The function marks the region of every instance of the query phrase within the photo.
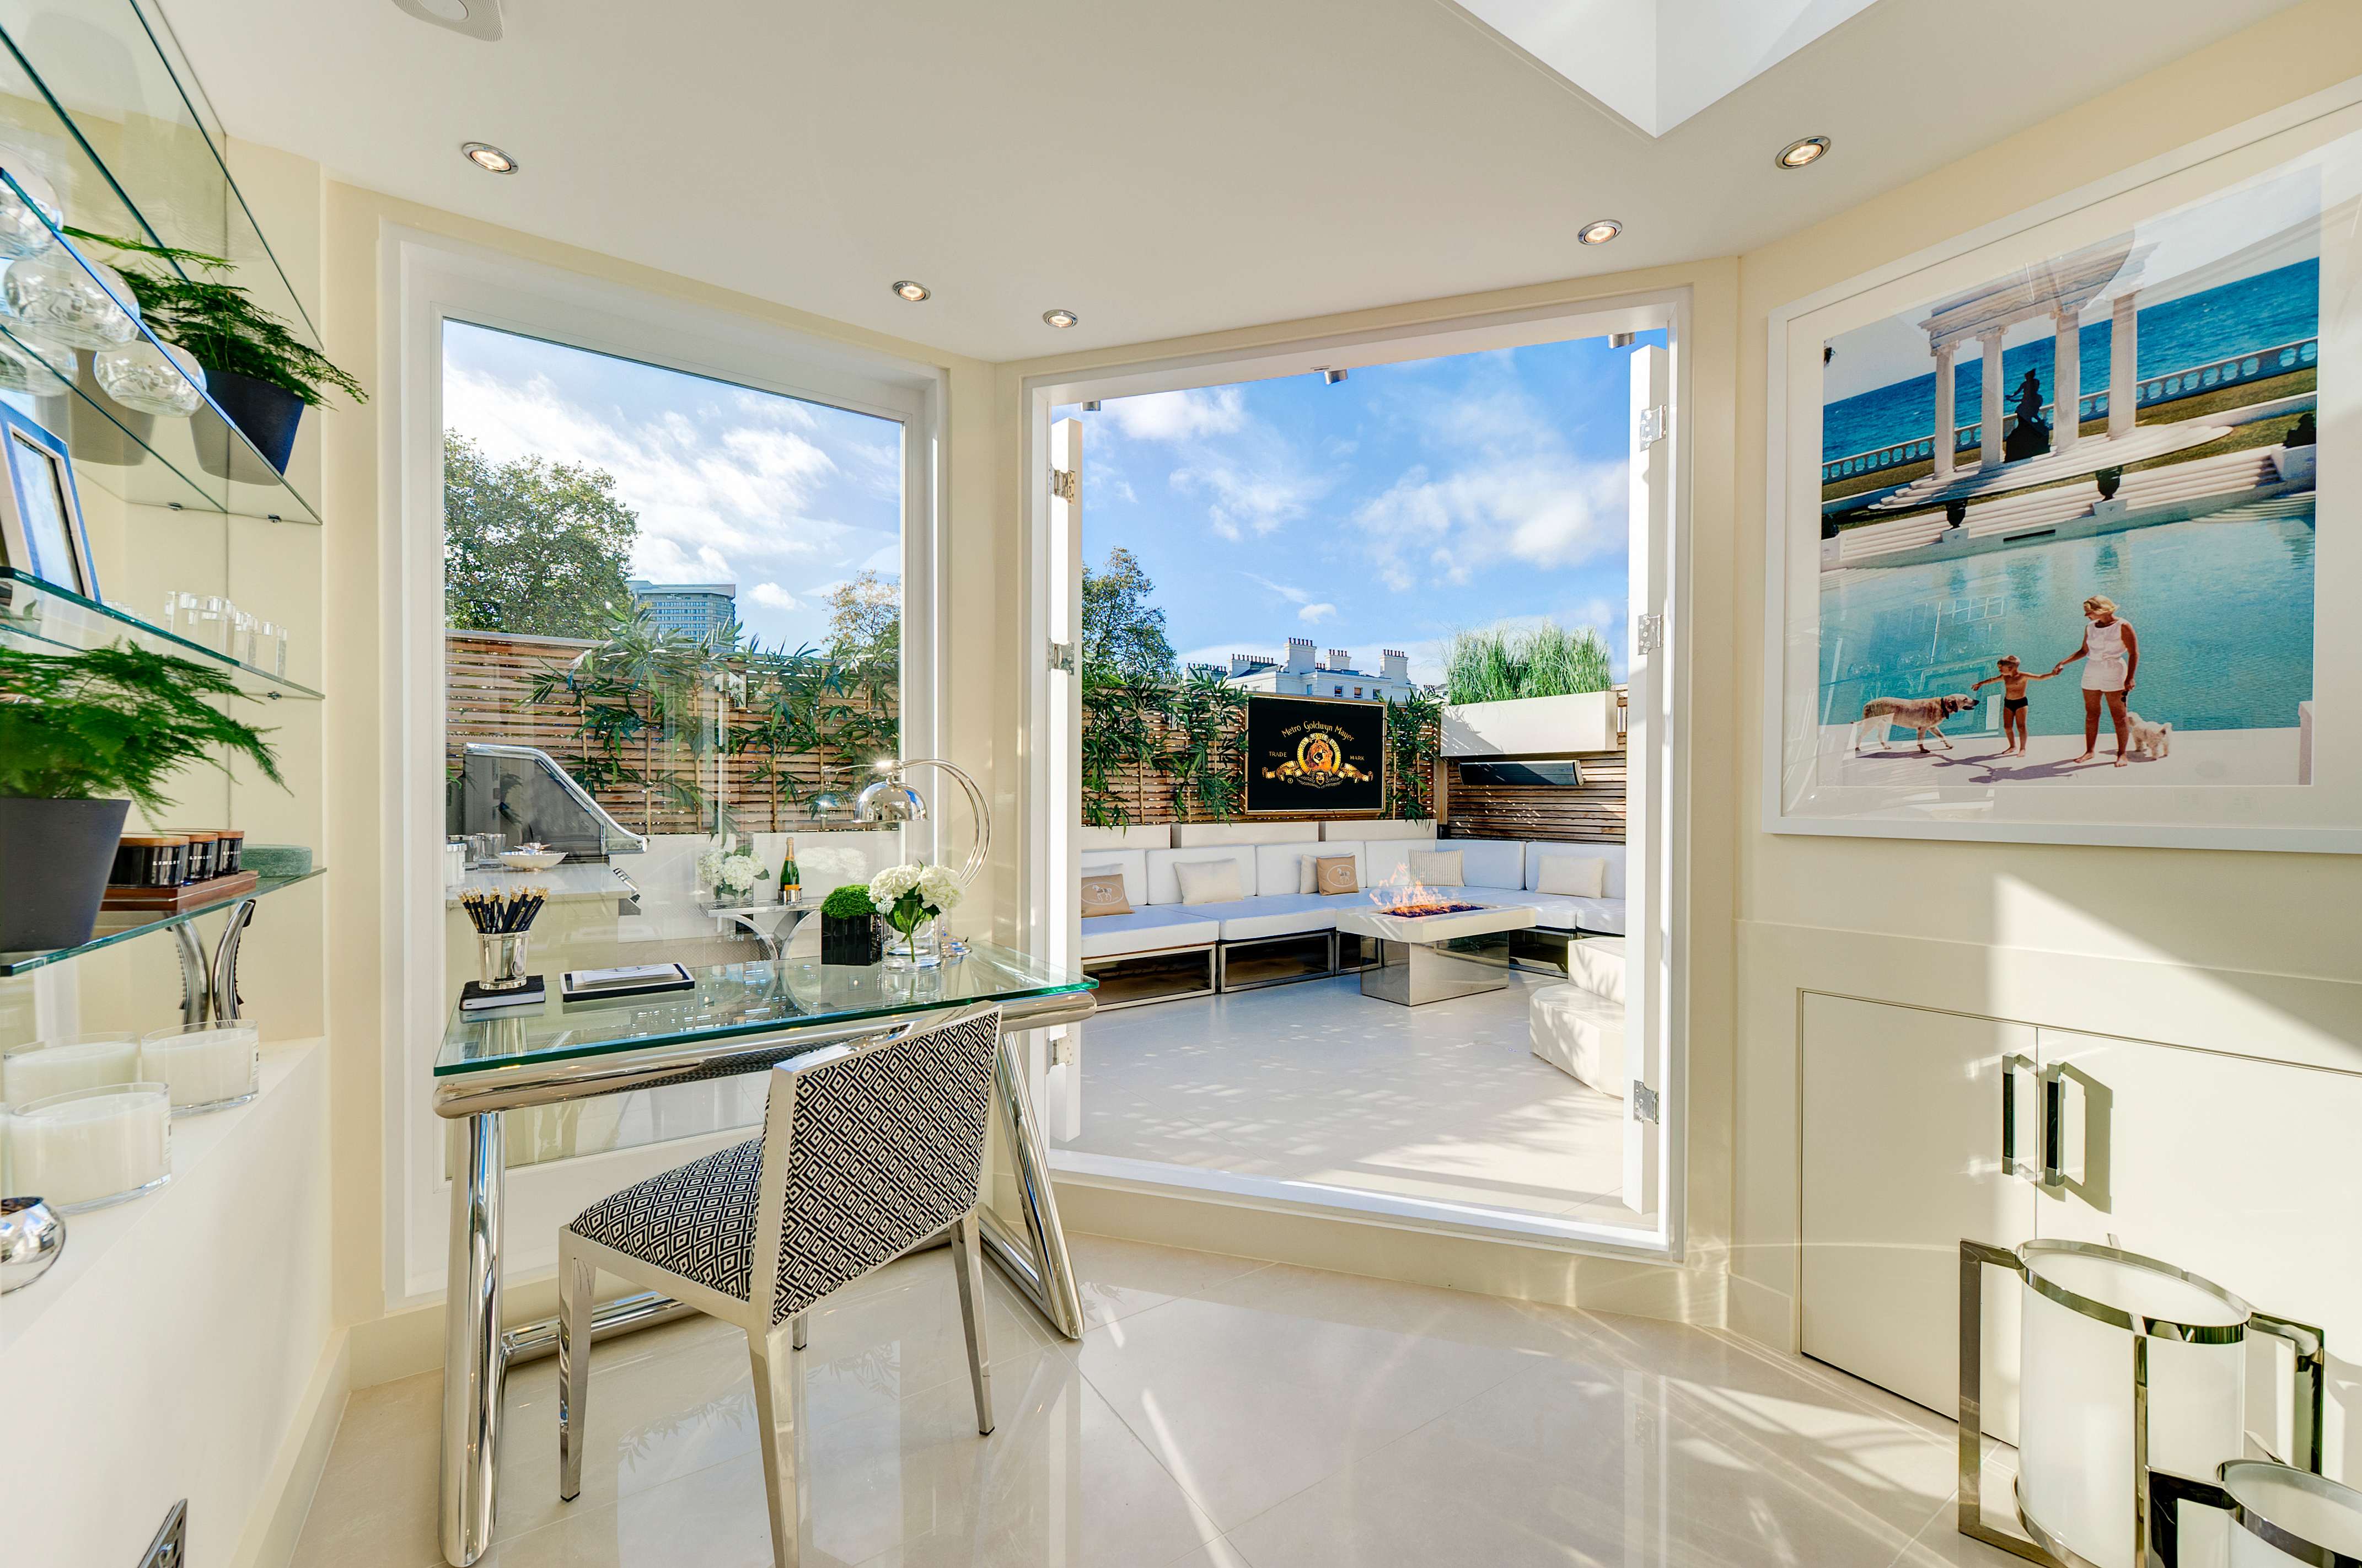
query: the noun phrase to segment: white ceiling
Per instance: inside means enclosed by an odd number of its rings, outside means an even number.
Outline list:
[[[1444,0],[1207,0],[1186,6],[1053,0],[504,0],[506,38],[487,44],[430,26],[379,0],[163,0],[170,18],[230,134],[317,158],[343,180],[992,360],[1012,359],[1747,250],[1944,163],[2283,8],[2286,0],[1881,0],[1652,140]],[[1776,149],[1807,133],[1832,136],[1836,151],[1804,172],[1774,170]],[[467,138],[506,148],[522,171],[499,178],[460,160]],[[1587,250],[1573,235],[1599,215],[1626,223],[1618,241]],[[888,292],[905,276],[927,282],[935,298],[912,307]],[[1058,333],[1040,321],[1052,305],[1078,312],[1081,326]]]

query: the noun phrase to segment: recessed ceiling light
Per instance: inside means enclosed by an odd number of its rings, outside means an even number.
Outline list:
[[[891,286],[893,293],[908,303],[921,303],[931,297],[931,290],[922,283],[907,279],[895,282]]]
[[[1580,243],[1589,246],[1602,245],[1615,238],[1620,234],[1622,227],[1620,221],[1612,219],[1600,219],[1586,224],[1580,231],[1577,237]]]
[[[464,156],[480,167],[494,173],[508,174],[515,172],[518,167],[516,160],[498,148],[483,142],[471,141],[463,144],[462,150]]]
[[[1076,325],[1079,319],[1074,312],[1061,308],[1054,308],[1043,313],[1043,319],[1046,324],[1055,328],[1069,328]]]
[[[1777,166],[1783,169],[1802,169],[1817,160],[1831,149],[1829,138],[1816,136],[1803,138],[1790,144],[1780,152],[1775,160]]]

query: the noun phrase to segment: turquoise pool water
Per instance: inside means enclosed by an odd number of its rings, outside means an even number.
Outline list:
[[[2081,646],[2082,599],[2096,593],[2114,599],[2138,636],[2142,660],[2131,706],[2147,718],[2191,730],[2293,727],[2312,690],[2314,536],[2311,496],[2299,502],[2246,507],[2214,516],[2087,539],[2042,544],[1948,562],[1885,569],[1852,568],[1823,575],[1821,590],[1821,723],[1850,723],[1873,696],[1916,697],[1966,690],[2013,652],[2036,675]],[[2030,730],[2035,734],[2081,734],[2080,664],[2028,687]],[[1998,725],[2000,687],[1988,686],[1986,709],[1951,721],[1959,734]]]

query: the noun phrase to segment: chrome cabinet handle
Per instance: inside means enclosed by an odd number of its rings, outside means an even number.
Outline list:
[[[2017,1072],[2022,1069],[2039,1077],[2039,1071],[2034,1060],[2022,1054],[2008,1054],[2001,1058],[2002,1122],[2001,1160],[2003,1175],[2024,1178],[2041,1186],[2045,1179],[2044,1170],[2017,1159]],[[2049,1121],[2050,1097],[2045,1094],[2046,1122]],[[2050,1129],[2046,1125],[2044,1140],[2047,1151],[2050,1143]]]

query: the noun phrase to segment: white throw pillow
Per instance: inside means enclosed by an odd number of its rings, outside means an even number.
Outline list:
[[[1298,894],[1303,895],[1314,895],[1318,890],[1317,856],[1299,856],[1297,859],[1298,870]]]
[[[1412,878],[1422,885],[1432,888],[1465,886],[1462,867],[1462,851],[1429,851],[1412,850],[1407,853],[1407,865]]]
[[[1537,891],[1550,895],[1595,899],[1603,897],[1607,867],[1605,859],[1562,855],[1549,855],[1540,859]]]
[[[1176,863],[1174,867],[1184,906],[1238,900],[1243,897],[1239,864],[1235,860],[1226,859]]]

